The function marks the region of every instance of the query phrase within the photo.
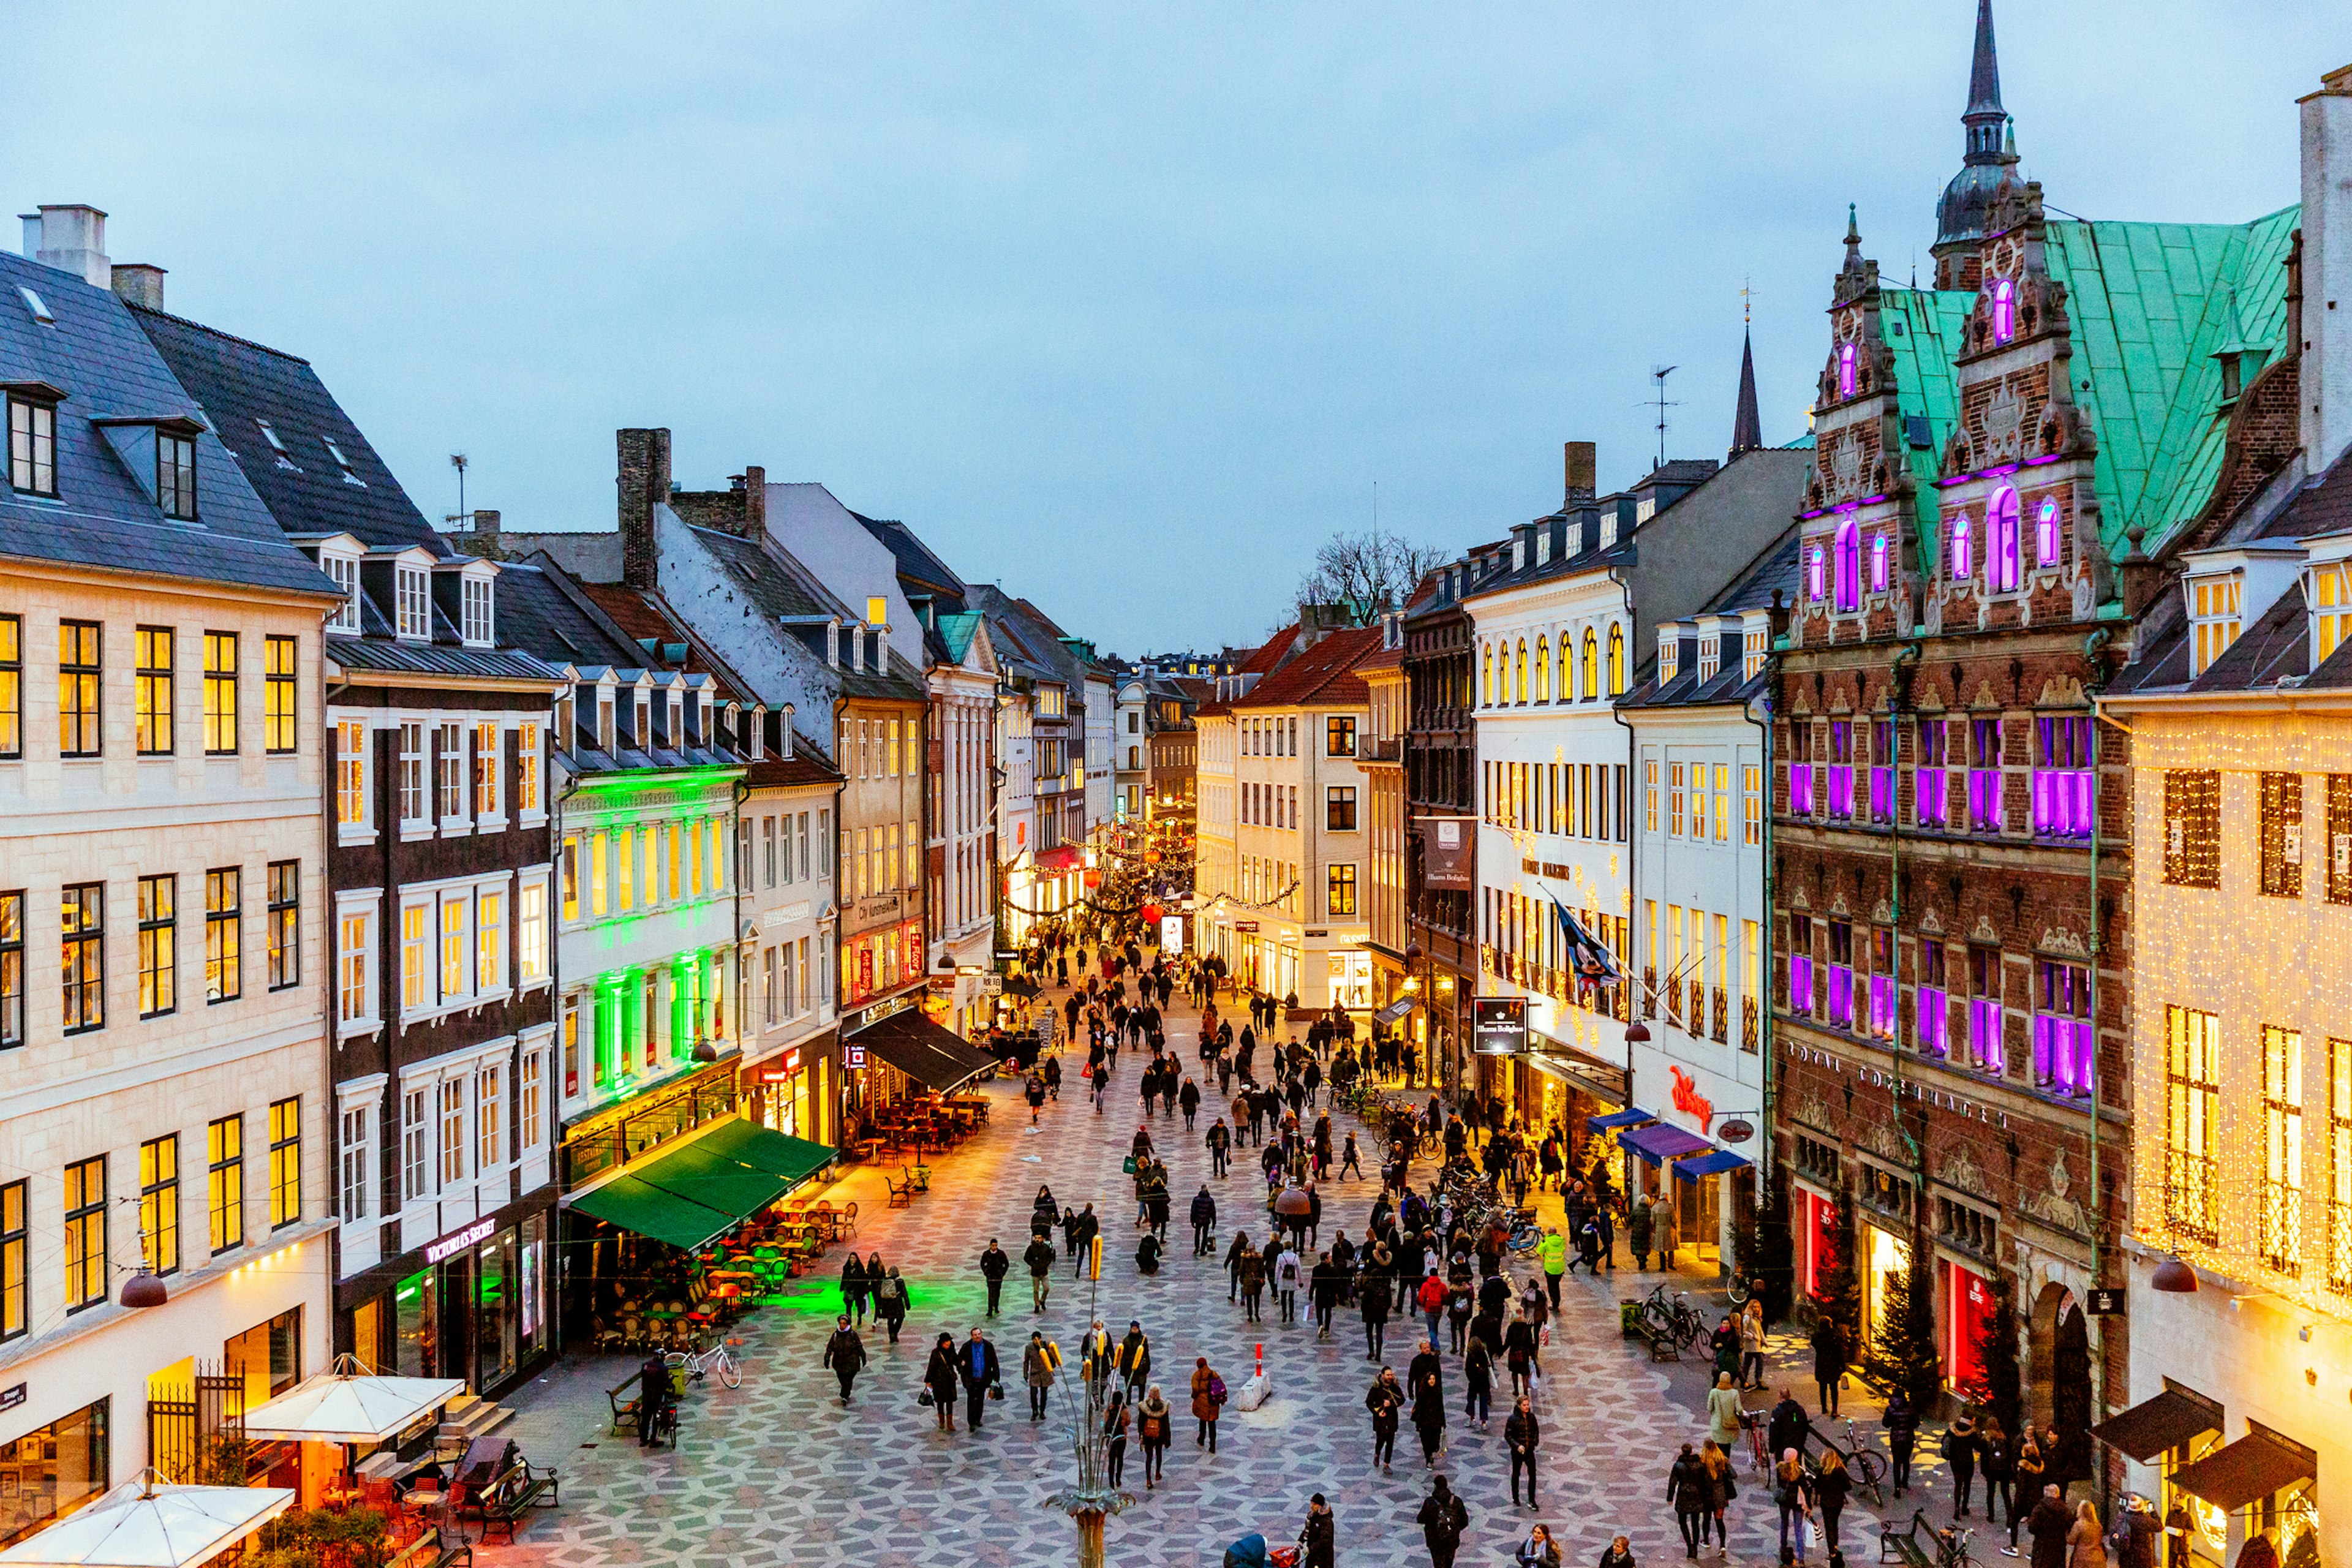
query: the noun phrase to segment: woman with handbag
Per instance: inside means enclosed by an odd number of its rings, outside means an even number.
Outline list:
[[[960,1380],[954,1344],[951,1336],[942,1333],[939,1337],[926,1366],[921,1394],[922,1402],[933,1405],[938,1430],[952,1433],[955,1429],[953,1417],[955,1400]]]
[[[1709,1510],[1714,1542],[1720,1555],[1728,1557],[1727,1513],[1728,1503],[1738,1496],[1734,1467],[1726,1449],[1710,1437],[1701,1444],[1700,1458],[1709,1481]],[[1707,1539],[1706,1521],[1702,1521],[1701,1542]]]

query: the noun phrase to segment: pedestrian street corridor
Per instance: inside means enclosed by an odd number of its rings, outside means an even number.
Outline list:
[[[837,1277],[800,1280],[796,1304],[764,1308],[741,1321],[743,1385],[694,1384],[684,1398],[678,1448],[648,1452],[610,1432],[605,1390],[631,1374],[636,1357],[573,1356],[516,1394],[510,1434],[534,1459],[562,1470],[562,1507],[540,1512],[514,1543],[476,1546],[485,1565],[845,1563],[866,1567],[1075,1563],[1076,1526],[1044,1500],[1071,1481],[1070,1404],[1057,1388],[1048,1420],[1032,1425],[1020,1377],[1023,1346],[1038,1328],[1073,1361],[1092,1310],[1118,1336],[1138,1321],[1151,1340],[1152,1370],[1177,1417],[1161,1488],[1146,1491],[1139,1447],[1130,1444],[1124,1481],[1139,1501],[1106,1527],[1109,1563],[1217,1564],[1227,1543],[1255,1529],[1277,1544],[1296,1539],[1311,1493],[1324,1491],[1336,1511],[1340,1565],[1427,1564],[1415,1513],[1431,1487],[1412,1425],[1403,1426],[1391,1475],[1376,1470],[1365,1395],[1372,1377],[1360,1318],[1344,1305],[1320,1344],[1302,1291],[1299,1324],[1281,1324],[1271,1290],[1255,1329],[1229,1301],[1221,1252],[1236,1225],[1265,1239],[1265,1187],[1251,1147],[1211,1189],[1218,1204],[1217,1254],[1194,1258],[1185,1213],[1210,1169],[1201,1140],[1219,1104],[1213,1092],[1189,1136],[1181,1113],[1150,1122],[1171,1176],[1170,1249],[1159,1276],[1138,1275],[1133,1185],[1120,1168],[1137,1126],[1137,1055],[1126,1051],[1099,1116],[1068,1056],[1063,1091],[1034,1133],[1015,1080],[992,1084],[992,1125],[932,1165],[931,1189],[905,1209],[886,1209],[871,1175],[846,1184],[861,1200],[857,1249],[896,1266],[910,1284],[913,1307],[896,1347],[869,1318],[865,1337],[871,1360],[846,1410],[821,1356],[841,1300]],[[1596,1563],[1614,1533],[1627,1533],[1641,1563],[1681,1560],[1682,1544],[1665,1501],[1665,1477],[1679,1443],[1704,1436],[1700,1368],[1657,1366],[1620,1332],[1611,1283],[1571,1274],[1542,1368],[1539,1508],[1511,1507],[1503,1430],[1509,1383],[1499,1366],[1490,1429],[1465,1426],[1458,1356],[1445,1357],[1450,1427],[1439,1467],[1471,1510],[1460,1563],[1507,1563],[1534,1521],[1550,1524],[1569,1565]],[[976,1259],[992,1236],[1017,1259],[1041,1182],[1065,1205],[1092,1200],[1104,1221],[1104,1271],[1094,1305],[1060,1249],[1047,1310],[1033,1313],[1026,1271],[1016,1260],[993,1321]],[[942,1331],[961,1340],[982,1324],[999,1348],[1006,1391],[978,1432],[940,1433],[917,1394],[929,1347]],[[1260,1411],[1226,1410],[1215,1457],[1196,1447],[1187,1384],[1202,1354],[1238,1395],[1260,1343],[1276,1392]],[[1735,1562],[1775,1561],[1775,1511],[1741,1454],[1732,1519]],[[1378,1176],[1328,1184],[1321,1237],[1362,1237]],[[1424,1325],[1402,1309],[1389,1322],[1386,1359],[1402,1378]],[[1196,1019],[1179,998],[1168,1041],[1195,1068]],[[1858,1499],[1846,1516],[1848,1552],[1875,1555],[1872,1522]],[[1352,1129],[1375,1172],[1381,1143],[1344,1111],[1334,1115],[1335,1145]]]

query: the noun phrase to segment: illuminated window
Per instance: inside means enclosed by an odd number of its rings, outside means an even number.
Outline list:
[[[270,1208],[269,1220],[273,1228],[299,1223],[302,1206],[300,1102],[299,1097],[273,1102],[269,1108]]]
[[[1951,532],[1950,577],[1956,583],[1967,581],[1972,575],[1973,561],[1969,515],[1964,510],[1954,517]]]
[[[1714,768],[1714,802],[1715,840],[1719,844],[1728,844],[1730,828],[1730,790],[1731,770],[1729,764],[1716,764]]]
[[[1659,763],[1654,759],[1645,759],[1643,764],[1644,804],[1644,831],[1654,833],[1658,832],[1659,819]]]
[[[1743,816],[1743,846],[1759,847],[1762,842],[1761,821],[1762,813],[1761,772],[1759,765],[1742,764]]]
[[[1669,836],[1677,837],[1685,835],[1685,765],[1678,762],[1669,764],[1670,822]]]
[[[1539,637],[1536,645],[1536,679],[1535,700],[1539,703],[1549,702],[1551,695],[1551,678],[1549,647],[1547,639]]]
[[[61,755],[71,757],[94,757],[101,754],[101,627],[93,622],[62,621],[59,627],[59,744]]]
[[[141,1017],[162,1016],[174,1011],[176,1003],[176,878],[166,875],[138,879],[138,933]]]
[[[2055,499],[2044,498],[2036,510],[2036,563],[2044,568],[2055,568],[2061,564],[2063,546],[2060,509]]]
[[[1884,593],[1889,585],[1889,541],[1885,533],[1875,533],[1871,542],[1869,586],[1873,593]]]
[[[103,1026],[105,996],[103,924],[104,886],[100,883],[66,886],[61,892],[61,921],[62,1028],[68,1034]]]
[[[1990,576],[1989,590],[1997,593],[2015,592],[2021,584],[2020,503],[2016,490],[2006,486],[1997,492],[1988,510],[1987,565]]]
[[[0,1185],[0,1341],[13,1340],[28,1332],[28,1223],[26,1218],[28,1182],[22,1179]]]
[[[139,755],[167,755],[173,751],[173,713],[175,701],[174,635],[170,627],[139,626],[134,633],[135,674],[134,679],[135,742]]]
[[[0,615],[0,760],[22,756],[23,680],[22,632],[21,617],[14,615]]]
[[[68,1312],[104,1303],[109,1296],[109,1265],[106,1159],[103,1155],[65,1165],[63,1176],[65,1295]]]
[[[1744,680],[1752,680],[1761,673],[1769,650],[1769,629],[1759,628],[1747,631],[1743,634],[1742,655],[1742,673]]]
[[[174,1134],[142,1142],[140,1152],[140,1226],[142,1262],[150,1271],[160,1276],[176,1273],[180,1268],[178,1140]]]
[[[2016,332],[2016,307],[2014,284],[2006,279],[1994,281],[1990,292],[1990,322],[1993,340],[1996,344],[2004,344],[2012,341]]]
[[[2326,900],[2334,904],[2352,904],[2352,774],[2334,773],[2326,778]]]
[[[1807,581],[1809,601],[1819,603],[1825,597],[1826,584],[1826,552],[1821,544],[1816,543],[1810,548],[1807,556]]]
[[[504,895],[499,891],[484,889],[477,897],[475,915],[476,986],[478,993],[493,993],[506,987],[507,938]]]
[[[1349,917],[1357,914],[1357,868],[1352,864],[1335,864],[1328,867],[1327,897],[1327,913],[1333,918]]]
[[[465,1127],[466,1081],[463,1076],[443,1079],[438,1088],[440,1181],[445,1187],[463,1181],[466,1176],[467,1147]]]
[[[299,983],[299,900],[300,866],[299,860],[271,861],[267,868],[267,921],[268,988],[274,991],[289,988]]]
[[[494,721],[476,723],[471,762],[472,787],[475,815],[479,819],[497,818],[501,813],[499,778],[502,750],[499,726]]]
[[[1516,669],[1514,700],[1520,704],[1528,701],[1529,690],[1527,644],[1523,638],[1517,644],[1516,658]]]
[[[1612,696],[1623,695],[1628,690],[1624,633],[1622,625],[1612,624],[1610,631],[1608,647],[1608,672],[1609,690]]]
[[[2264,1171],[2260,1215],[2260,1248],[2265,1263],[2289,1275],[2301,1273],[2302,1193],[2302,1036],[2300,1031],[2267,1026],[2263,1029],[2263,1091]]]
[[[446,1003],[463,997],[468,993],[468,899],[463,891],[445,895],[439,901],[439,981],[441,1000]]]
[[[2232,575],[2192,581],[2189,585],[2192,633],[2192,675],[2202,675],[2240,634],[2241,621],[2242,578]]]
[[[2220,1224],[2219,1156],[2221,1047],[2217,1017],[2211,1013],[2167,1005],[2167,1029],[2164,1199],[2167,1223],[2206,1245],[2218,1245]]]
[[[2328,1158],[2329,1189],[2327,1226],[2328,1284],[2331,1290],[2352,1293],[2352,1041],[2338,1038],[2328,1041]]]
[[[207,1181],[208,1234],[211,1251],[216,1255],[244,1244],[243,1121],[241,1115],[232,1115],[207,1124]]]
[[[1587,627],[1581,638],[1581,696],[1586,700],[1597,700],[1601,694],[1598,637],[1593,629]]]
[[[291,754],[297,747],[298,638],[274,636],[265,638],[264,709],[265,754]]]
[[[507,1161],[501,1110],[505,1103],[503,1070],[499,1064],[490,1063],[478,1068],[477,1086],[477,1170],[493,1171]]]
[[[2312,570],[2305,586],[2313,615],[2311,664],[2315,668],[2352,636],[2352,563],[2337,563]]]
[[[541,732],[536,724],[524,723],[516,731],[518,761],[515,794],[518,813],[525,815],[537,814],[541,809],[542,781],[540,744]]]
[[[1834,581],[1835,590],[1835,607],[1842,612],[1851,612],[1859,608],[1862,579],[1859,525],[1850,519],[1840,525],[1835,537]]]
[[[430,905],[424,903],[405,905],[401,911],[400,954],[402,986],[401,1005],[404,1013],[418,1011],[431,1005],[429,943]]]
[[[2300,899],[2303,889],[2303,781],[2300,773],[2266,772],[2258,774],[2260,851],[2260,891],[2266,896]]]
[[[2210,770],[2168,770],[2165,774],[2165,842],[2163,880],[2169,885],[2213,889],[2219,885],[2220,773]]]
[[[1840,347],[1837,358],[1837,381],[1838,395],[1843,398],[1854,396],[1857,387],[1858,376],[1856,347],[1851,343]]]
[[[342,1022],[360,1022],[374,1018],[372,995],[373,961],[373,921],[370,913],[356,909],[341,914],[338,923],[337,974],[339,1019]]]

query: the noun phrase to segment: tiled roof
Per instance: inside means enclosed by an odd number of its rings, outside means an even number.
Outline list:
[[[563,683],[561,669],[530,653],[514,648],[474,648],[440,643],[404,642],[389,637],[328,636],[323,649],[329,661],[345,669],[365,669],[392,674],[425,674],[488,679],[543,681],[557,687]]]
[[[744,780],[752,788],[781,788],[811,785],[822,786],[841,784],[845,776],[802,737],[794,735],[794,755],[788,759],[769,758],[749,764]]]
[[[1359,707],[1369,701],[1369,690],[1354,668],[1360,659],[1380,648],[1381,632],[1376,626],[1335,630],[1259,682],[1231,706],[1241,709],[1320,705]]]
[[[198,521],[166,520],[149,489],[152,475],[135,475],[96,420],[201,419],[203,408],[174,375],[120,298],[72,274],[0,252],[0,382],[47,384],[66,394],[57,411],[57,499],[23,496],[0,480],[0,556],[235,585],[332,595],[334,584],[287,541],[218,435],[207,428],[196,435]],[[53,320],[39,322],[17,292],[21,288],[37,295]]]
[[[524,562],[505,563],[499,578],[498,618],[500,633],[551,664],[585,668],[634,666],[644,657],[641,649],[576,590],[551,563],[537,556]]]
[[[873,519],[851,510],[850,515],[879,542],[892,552],[900,578],[914,582],[936,595],[961,597],[965,586],[957,574],[901,521]]]

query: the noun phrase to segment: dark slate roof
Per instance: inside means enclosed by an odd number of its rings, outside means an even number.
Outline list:
[[[541,554],[523,562],[505,563],[499,578],[498,618],[500,633],[549,663],[580,668],[635,666],[643,657],[642,651],[603,615]]]
[[[365,669],[391,673],[449,675],[502,680],[530,680],[562,684],[559,668],[529,653],[514,648],[487,648],[399,641],[392,637],[331,636],[325,643],[325,654],[333,663],[347,669]],[[506,606],[499,605],[499,617],[503,620]],[[500,579],[502,597],[506,579]]]
[[[777,621],[803,623],[831,617],[849,626],[862,623],[863,616],[842,603],[797,559],[769,537],[749,540],[718,531],[696,528],[695,536],[743,587],[753,605]],[[925,700],[927,691],[922,672],[894,649],[887,651],[885,669],[857,669],[840,663],[828,672],[837,679],[842,696],[905,700]],[[802,624],[784,628],[821,655],[823,626]]]
[[[0,469],[0,556],[235,585],[333,595],[334,584],[286,540],[217,435],[207,429],[197,437],[198,522],[166,520],[147,488],[152,476],[133,476],[94,420],[202,419],[203,410],[173,375],[120,298],[69,273],[0,252],[0,381],[45,383],[67,395],[58,409],[58,500],[18,495]],[[54,323],[37,322],[17,292],[24,288],[39,296]]]
[[[307,361],[163,312],[133,308],[134,317],[183,384],[200,404],[269,511],[288,533],[349,532],[373,547],[422,545],[445,560],[457,553],[434,530]],[[331,440],[351,462],[353,484],[325,446]],[[261,431],[264,419],[289,450],[281,458]]]
[[[1656,656],[1648,655],[1643,678],[1617,703],[1621,708],[1642,709],[1743,704],[1766,689],[1769,674],[1761,670],[1754,679],[1742,679],[1743,659],[1735,648],[1727,648],[1714,678],[1700,682],[1695,656],[1681,665],[1675,679],[1661,685],[1656,679]],[[1793,604],[1800,568],[1800,527],[1794,523],[1698,613],[1703,616],[1737,615],[1769,608],[1776,588],[1784,605]]]
[[[901,521],[873,519],[852,510],[850,515],[893,552],[898,575],[935,595],[961,598],[965,586],[961,578]]]

